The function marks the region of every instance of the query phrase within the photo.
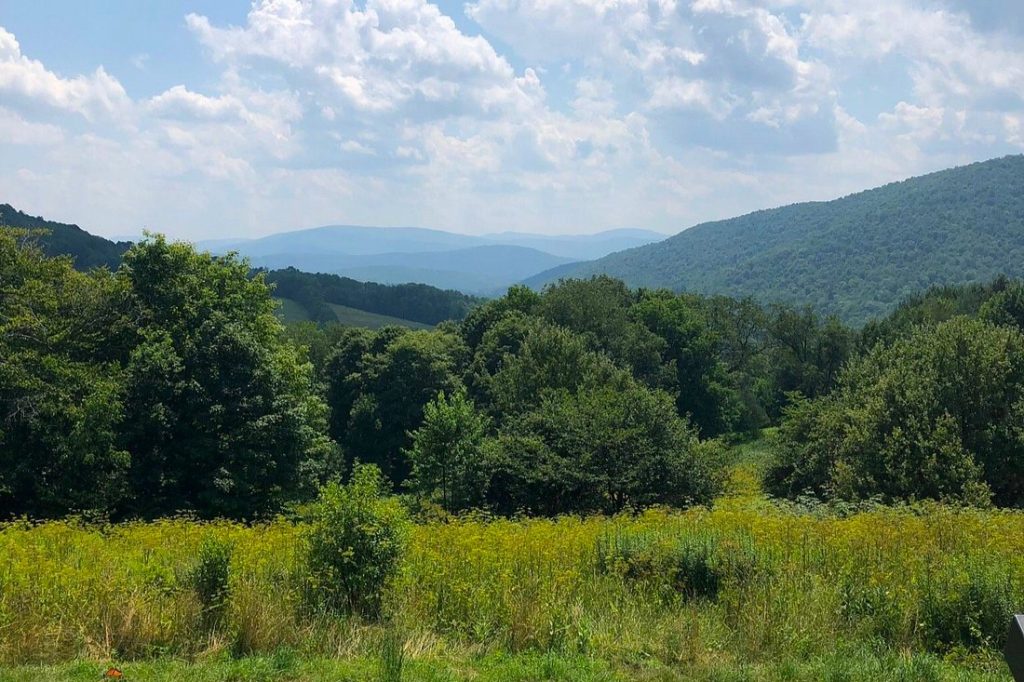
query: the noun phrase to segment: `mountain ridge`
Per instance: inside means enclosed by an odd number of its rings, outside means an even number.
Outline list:
[[[1009,156],[922,175],[826,201],[807,202],[757,211],[739,217],[699,224],[656,244],[637,247],[574,266],[560,266],[523,281],[535,288],[565,278],[606,274],[624,280],[628,285],[757,298],[764,301],[805,302],[856,324],[891,310],[906,296],[934,285],[982,282],[1001,274],[1024,276],[1024,156]]]

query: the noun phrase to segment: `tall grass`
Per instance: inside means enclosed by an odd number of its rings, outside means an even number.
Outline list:
[[[462,519],[416,526],[399,575],[385,594],[381,624],[311,612],[302,594],[308,585],[298,527],[286,521],[254,526],[179,520],[100,527],[64,522],[7,525],[0,528],[0,664],[51,663],[81,659],[139,660],[160,656],[190,657],[223,654],[267,654],[287,648],[303,656],[378,659],[383,676],[400,680],[406,661],[458,655],[543,654],[596,658],[624,667],[652,664],[710,670],[719,665],[768,665],[780,660],[817,661],[843,647],[930,653],[959,660],[992,660],[1011,612],[1024,608],[1024,513],[964,510],[936,506],[868,511],[841,517],[782,509],[757,499],[722,499],[715,508],[592,519],[522,520]]]

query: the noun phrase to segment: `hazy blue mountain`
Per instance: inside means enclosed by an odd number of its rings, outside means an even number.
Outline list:
[[[1024,276],[1024,156],[1011,156],[922,176],[831,201],[798,204],[695,226],[658,244],[638,247],[574,266],[562,266],[527,280],[533,287],[568,276],[583,277],[603,273],[619,278],[631,285],[755,297],[762,300],[806,303],[855,323],[889,312],[906,296],[934,285],[985,282],[997,275]]]
[[[335,225],[275,234],[257,239],[222,239],[198,242],[197,247],[217,253],[236,251],[250,258],[255,266],[271,268],[294,267],[302,271],[339,274],[361,280],[388,283],[419,282],[474,294],[490,295],[503,292],[507,286],[553,267],[571,262],[590,259],[664,238],[662,234],[645,230],[625,229],[586,235],[542,235],[512,232],[475,236],[415,227],[389,228]]]
[[[595,259],[614,252],[648,244],[666,239],[668,235],[648,230],[636,229],[618,229],[587,235],[542,235],[514,232],[507,232],[485,235],[485,239],[493,240],[497,243],[512,244],[534,248],[548,253],[577,261]]]
[[[563,258],[522,246],[485,245],[455,250],[411,253],[398,252],[367,255],[308,253],[285,253],[251,256],[253,265],[270,269],[294,267],[307,272],[331,273],[346,276],[357,280],[393,284],[412,282],[477,294],[489,295],[501,291],[507,286],[533,274],[570,261]]]
[[[487,244],[482,238],[425,228],[407,227],[391,227],[387,228],[341,225],[331,225],[315,228],[278,233],[255,239],[222,239],[197,242],[197,247],[217,252],[236,250],[252,258],[286,253],[295,254],[326,254],[371,255],[400,252],[411,253],[451,250]]]

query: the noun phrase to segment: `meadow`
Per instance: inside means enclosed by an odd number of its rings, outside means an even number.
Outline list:
[[[129,679],[186,680],[1007,680],[999,652],[1009,614],[1024,603],[1024,513],[931,506],[843,509],[770,502],[760,494],[752,465],[735,468],[728,493],[711,507],[607,517],[510,520],[475,516],[418,522],[397,579],[386,590],[383,616],[375,622],[318,613],[307,607],[301,523],[286,519],[258,525],[180,519],[110,526],[71,521],[8,524],[0,529],[0,680],[95,680],[109,664],[117,665]],[[203,556],[212,541],[225,548],[223,598],[211,600]],[[739,451],[744,462],[758,461],[757,446]]]

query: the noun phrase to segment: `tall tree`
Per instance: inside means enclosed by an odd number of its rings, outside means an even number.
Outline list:
[[[326,406],[315,393],[312,367],[294,346],[285,343],[269,289],[260,276],[252,277],[246,261],[197,253],[187,244],[171,244],[161,237],[151,237],[127,252],[119,276],[130,288],[130,306],[139,324],[138,339],[126,360],[126,417],[123,444],[132,455],[131,480],[136,502],[131,510],[150,516],[190,509],[204,516],[250,517],[275,509],[281,502],[309,489],[311,483],[332,465],[333,446],[326,436]]]
[[[412,467],[410,487],[421,495],[439,502],[446,511],[452,512],[480,505],[484,498],[487,468],[483,462],[482,445],[488,431],[489,419],[478,412],[463,390],[458,390],[449,397],[442,392],[424,407],[423,424],[411,434],[413,446],[406,452]]]
[[[20,513],[43,518],[78,511],[110,511],[126,494],[125,476],[130,462],[128,452],[119,445],[117,436],[123,412],[122,372],[110,355],[123,345],[127,322],[120,311],[125,289],[105,269],[86,275],[73,270],[70,258],[47,259],[38,248],[22,241],[26,233],[0,230],[0,517]]]

